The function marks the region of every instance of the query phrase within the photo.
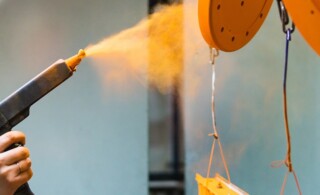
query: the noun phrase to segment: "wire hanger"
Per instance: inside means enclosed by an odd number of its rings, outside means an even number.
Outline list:
[[[293,168],[293,166],[291,156],[291,139],[288,119],[287,106],[287,102],[286,87],[288,64],[289,48],[289,44],[291,40],[291,36],[295,29],[295,26],[293,22],[291,23],[291,27],[288,27],[290,20],[287,12],[282,0],[277,0],[280,17],[282,24],[282,29],[286,36],[285,60],[284,66],[283,85],[283,107],[284,121],[287,143],[287,151],[285,159],[279,163],[281,164],[276,165],[277,162],[272,163],[273,168],[274,167],[278,167],[284,164],[288,169],[287,173],[285,175],[280,194],[283,195],[287,181],[287,180],[289,173],[293,174],[299,195],[303,195],[302,194],[299,182],[296,174]]]
[[[217,141],[218,143],[219,149],[221,157],[228,180],[229,183],[231,183],[231,181],[229,171],[226,160],[224,154],[221,142],[220,141],[218,131],[216,126],[215,109],[215,100],[214,102],[215,94],[215,60],[219,55],[219,50],[210,47],[210,63],[212,66],[212,92],[211,97],[212,95],[211,102],[212,124],[213,128],[213,133],[211,133],[208,135],[213,137],[213,139],[212,146],[210,154],[209,162],[208,166],[207,173],[206,177],[209,178],[211,169],[212,161],[214,155],[215,145]]]

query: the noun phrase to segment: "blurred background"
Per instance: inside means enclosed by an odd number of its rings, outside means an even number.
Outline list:
[[[50,1],[46,0],[0,0],[0,99],[4,98],[59,58],[66,58],[76,54],[78,50],[125,29],[133,26],[157,10],[156,4],[184,3],[184,13],[176,17],[182,17],[181,37],[182,53],[184,57],[179,63],[184,68],[180,83],[165,93],[161,93],[156,87],[149,85],[147,77],[138,81],[134,76],[127,78],[131,84],[127,86],[115,87],[114,83],[101,82],[100,75],[92,64],[92,60],[84,60],[75,75],[34,105],[28,118],[15,128],[24,132],[27,136],[27,145],[31,151],[34,175],[29,183],[35,194],[55,195],[60,194],[110,194],[164,195],[197,194],[197,184],[195,180],[195,173],[206,174],[212,140],[207,134],[212,132],[211,119],[211,68],[208,49],[200,34],[197,24],[197,1],[193,0],[175,1],[171,0],[89,0]],[[251,194],[265,195],[279,194],[286,168],[273,169],[270,165],[272,161],[284,159],[286,150],[286,140],[283,122],[282,107],[282,82],[285,42],[285,35],[282,31],[278,10],[274,2],[268,17],[260,30],[250,43],[243,48],[233,53],[221,52],[216,61],[216,110],[217,124],[233,183]],[[287,87],[289,123],[292,135],[292,160],[304,194],[318,194],[320,190],[315,187],[319,178],[320,170],[317,165],[320,161],[319,145],[320,134],[318,130],[320,125],[318,121],[320,108],[317,103],[320,93],[316,86],[320,83],[319,56],[307,45],[297,29],[293,35],[290,47],[288,80]],[[218,172],[225,176],[219,155],[215,155],[212,174]],[[291,174],[286,189],[286,194],[298,194]],[[146,48],[150,55],[156,51]],[[151,59],[146,59],[146,63],[152,63]]]

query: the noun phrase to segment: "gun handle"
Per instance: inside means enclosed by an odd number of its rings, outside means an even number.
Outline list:
[[[26,183],[24,184],[18,188],[16,192],[15,191],[14,195],[34,195],[34,194],[31,190],[28,184],[29,183]]]

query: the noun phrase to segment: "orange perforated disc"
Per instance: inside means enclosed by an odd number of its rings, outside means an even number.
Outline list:
[[[283,1],[288,12],[294,22],[296,26],[310,46],[316,51],[319,56],[320,54],[320,0],[298,0],[300,1],[292,0],[283,0]]]
[[[252,39],[263,23],[269,11],[272,4],[272,0],[198,0],[198,16],[201,32],[206,42],[212,47],[224,51],[231,52],[239,49],[249,42]]]

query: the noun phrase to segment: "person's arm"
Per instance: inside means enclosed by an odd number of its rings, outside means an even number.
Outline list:
[[[15,143],[21,143],[23,146],[25,143],[25,136],[22,132],[16,131],[10,131],[0,136],[0,195],[13,195],[16,190],[22,185],[24,184],[32,177],[33,173],[31,169],[31,161],[29,157],[30,154],[28,149],[25,147],[19,147],[6,151],[8,147]]]

